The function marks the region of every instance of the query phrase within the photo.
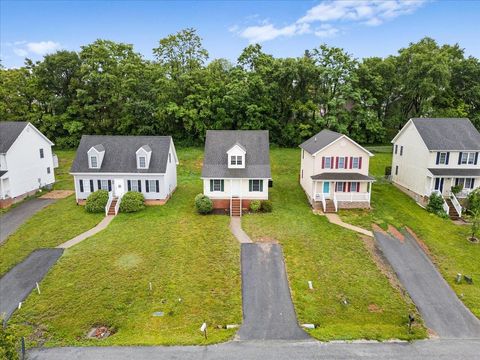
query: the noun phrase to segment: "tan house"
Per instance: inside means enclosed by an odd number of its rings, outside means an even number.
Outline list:
[[[457,198],[464,198],[473,190],[480,186],[480,164],[478,160],[478,155],[480,151],[480,134],[468,118],[414,118],[409,120],[392,141],[393,147],[392,170],[392,181],[399,187],[419,202],[426,203],[428,197],[434,192],[442,195],[445,199],[444,210],[454,218],[461,216],[461,207]],[[451,188],[456,185],[460,185],[463,189],[456,196],[451,193]]]
[[[371,186],[375,178],[369,177],[369,159],[373,154],[345,135],[328,130],[323,130],[300,145],[301,153],[300,183],[304,190],[311,205],[315,208],[321,209],[325,212],[335,212],[340,208],[370,208]]]

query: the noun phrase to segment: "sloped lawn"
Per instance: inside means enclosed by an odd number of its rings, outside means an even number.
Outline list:
[[[426,337],[425,329],[419,324],[410,335],[407,329],[407,320],[409,312],[415,313],[415,308],[409,299],[402,296],[401,292],[393,287],[374,262],[363,241],[354,233],[329,223],[325,217],[312,214],[304,193],[298,182],[300,153],[298,149],[272,149],[271,154],[273,186],[270,193],[274,208],[273,213],[249,215],[243,217],[243,227],[253,239],[262,239],[275,240],[282,244],[291,291],[299,322],[319,324],[315,330],[309,331],[311,335],[322,340],[345,339],[388,339],[392,338],[409,339]],[[313,281],[314,290],[308,290],[308,279]],[[342,304],[346,298],[347,305]]]
[[[151,207],[136,214],[119,214],[112,222],[107,229],[66,251],[41,284],[42,294],[32,293],[21,308],[9,322],[17,334],[26,336],[29,346],[104,345],[204,344],[224,341],[234,336],[235,330],[216,329],[216,325],[241,324],[241,288],[239,254],[239,245],[228,230],[229,218],[225,216],[197,216],[193,207],[194,196],[203,189],[199,178],[202,150],[193,149],[180,151],[179,186],[167,205]],[[95,325],[105,325],[113,329],[114,335],[102,340],[86,339],[87,332]],[[206,341],[198,329],[204,321],[208,323],[208,338]],[[164,317],[153,317],[153,312],[164,312]]]

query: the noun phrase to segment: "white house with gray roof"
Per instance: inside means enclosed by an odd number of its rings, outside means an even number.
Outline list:
[[[120,201],[126,191],[137,191],[143,193],[146,204],[162,204],[166,202],[177,186],[177,170],[178,160],[173,140],[170,136],[109,136],[83,135],[81,140],[70,172],[74,178],[77,203],[83,203],[92,192],[101,189],[109,191],[111,199]]]
[[[300,145],[301,151],[300,183],[305,192],[310,203],[315,209],[321,209],[325,212],[335,212],[340,208],[370,208],[371,188],[374,178],[369,176],[369,159],[373,154],[345,135],[324,129]]]
[[[414,118],[409,120],[392,141],[393,147],[392,172],[392,181],[418,201],[423,202],[434,192],[441,194],[445,197],[445,208],[454,217],[461,215],[461,208],[459,208],[457,197],[465,197],[470,192],[480,186],[480,164],[478,158],[480,150],[480,134],[468,118]],[[462,185],[463,189],[456,197],[451,195],[451,188],[456,185]]]
[[[2,121],[0,124],[0,208],[7,207],[29,195],[32,195],[41,188],[51,186],[55,181],[54,172],[54,168],[58,166],[58,161],[56,157],[52,152],[53,143],[46,137],[34,126],[30,122],[10,121]]]
[[[248,209],[251,200],[268,200],[268,190],[271,178],[269,148],[269,131],[257,130],[207,130],[206,137],[204,159],[202,171],[202,177],[204,185],[204,194],[211,198],[215,209],[225,209],[235,216],[240,216],[243,209]]]

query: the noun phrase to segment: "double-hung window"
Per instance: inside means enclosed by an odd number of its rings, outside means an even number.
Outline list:
[[[106,190],[108,191],[109,189],[108,184],[108,180],[101,180],[101,188],[102,190]]]
[[[463,188],[466,189],[472,189],[474,185],[474,178],[459,178],[457,179],[456,180],[456,185],[463,185]]]
[[[357,192],[358,190],[358,183],[356,182],[351,182],[350,185],[350,191],[353,192]]]
[[[159,181],[157,180],[146,180],[146,192],[159,192]]]
[[[331,169],[332,167],[332,158],[330,157],[325,157],[325,168],[327,169]]]
[[[40,157],[40,158],[44,158],[44,149],[42,148],[39,149]]]
[[[256,180],[249,180],[249,191],[252,192],[262,192],[263,190],[263,180],[258,180],[254,179]]]
[[[338,160],[338,168],[340,169],[344,169],[345,167],[345,157],[339,157]]]
[[[352,162],[351,166],[353,169],[357,169],[359,168],[360,158],[358,157],[354,157],[352,158]]]
[[[460,163],[463,164],[467,164],[471,165],[474,164],[475,160],[475,152],[465,152],[461,154],[461,159]]]
[[[220,192],[224,191],[224,180],[222,179],[211,179],[210,182],[210,191],[213,192]]]
[[[140,156],[139,159],[139,167],[142,168],[146,168],[146,158],[144,156]]]
[[[136,180],[131,180],[130,183],[130,191],[132,191],[139,192],[138,181]]]
[[[234,165],[241,166],[243,162],[242,160],[242,156],[237,156],[233,155],[232,157],[231,155],[231,165]]]
[[[91,156],[90,158],[91,168],[96,168],[98,167],[97,158],[96,156]]]
[[[336,191],[339,192],[345,192],[345,183],[343,182],[337,182],[336,185]]]
[[[445,165],[446,164],[447,154],[446,152],[440,152],[439,154],[439,158],[438,163],[441,164]]]

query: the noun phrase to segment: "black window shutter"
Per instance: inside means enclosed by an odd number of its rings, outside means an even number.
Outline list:
[[[213,181],[211,178],[210,183],[210,192],[213,192]]]
[[[253,191],[252,190],[252,185],[253,181],[251,180],[249,180],[249,192]]]
[[[149,189],[150,191],[149,186],[149,180],[145,180],[146,193],[149,193]]]
[[[259,180],[260,184],[260,191],[263,192],[263,180]]]
[[[141,181],[142,180],[138,180],[138,191],[141,192],[142,192]]]
[[[475,155],[475,160],[474,164],[477,165],[478,159],[478,154],[480,153],[476,152]]]
[[[458,162],[459,166],[461,164],[462,152],[459,152]]]
[[[440,164],[439,163],[440,156],[440,152],[437,152],[436,161],[436,165]]]
[[[449,160],[450,152],[447,152],[446,159],[446,165],[448,165],[449,164]]]
[[[224,189],[224,180],[221,180],[221,190],[223,193]]]
[[[475,184],[474,186],[475,182],[475,178],[472,178],[471,181],[471,189],[475,189],[474,188]]]
[[[101,188],[101,180],[97,180],[98,190],[102,189]]]
[[[159,190],[159,180],[156,180],[156,191],[158,194]]]
[[[94,192],[94,184],[93,180],[90,180],[90,192]]]
[[[456,178],[455,181],[455,186],[458,186],[459,180],[459,178]]]
[[[80,191],[81,192],[83,193],[84,191],[83,180],[80,179],[79,181]]]
[[[108,191],[112,191],[112,185],[111,180],[108,180]]]

